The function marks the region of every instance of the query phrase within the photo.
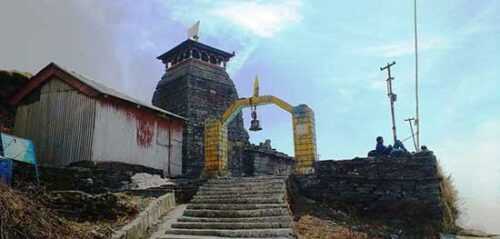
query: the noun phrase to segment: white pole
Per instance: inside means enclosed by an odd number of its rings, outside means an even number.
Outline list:
[[[418,72],[418,44],[417,13],[417,0],[414,0],[414,36],[415,58],[415,86],[416,108],[416,118],[415,122],[416,130],[416,139],[417,151],[421,150],[420,149],[420,129],[421,119],[419,115],[419,93]]]

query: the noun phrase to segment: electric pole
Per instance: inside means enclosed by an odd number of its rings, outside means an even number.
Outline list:
[[[415,148],[415,152],[418,152],[418,148],[415,138],[415,133],[414,133],[412,121],[414,122],[417,120],[414,118],[409,118],[404,120],[410,123],[409,124],[411,132],[411,136],[413,140],[413,143]]]
[[[391,63],[389,63],[385,66],[380,68],[381,71],[387,70],[388,74],[387,82],[387,86],[388,96],[390,101],[391,111],[392,123],[392,127],[394,143],[395,144],[397,140],[396,128],[395,121],[394,102],[397,100],[397,95],[393,93],[392,88],[392,80],[394,80],[394,79],[391,74],[391,67],[395,65],[397,63],[394,61]]]

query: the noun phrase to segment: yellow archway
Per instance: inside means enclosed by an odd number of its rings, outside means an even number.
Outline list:
[[[220,119],[209,119],[206,121],[205,128],[204,142],[205,162],[204,172],[206,176],[225,175],[228,173],[227,163],[228,157],[227,126],[232,120],[243,108],[269,104],[273,104],[290,113],[292,117],[294,142],[295,160],[294,173],[299,174],[305,174],[313,172],[314,168],[314,163],[317,159],[314,114],[311,108],[303,104],[294,107],[282,100],[274,96],[269,95],[261,96],[258,95],[258,80],[256,79],[254,87],[254,94],[252,97],[239,99],[231,104]]]

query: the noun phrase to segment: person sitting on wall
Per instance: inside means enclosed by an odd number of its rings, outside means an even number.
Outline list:
[[[391,152],[390,153],[391,157],[400,157],[406,154],[409,154],[408,150],[405,147],[402,142],[403,141],[397,140],[396,140],[393,148]]]
[[[428,156],[434,156],[433,151],[430,150],[426,147],[428,146],[422,145],[420,151],[415,153],[414,155],[417,157]]]
[[[392,151],[392,147],[391,145],[387,146],[384,145],[384,141],[382,136],[378,136],[376,139],[376,145],[375,150],[370,151],[368,154],[369,157],[386,156],[390,155],[391,151]]]

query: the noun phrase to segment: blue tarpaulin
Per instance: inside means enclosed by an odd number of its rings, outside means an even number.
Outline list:
[[[12,176],[12,161],[11,159],[7,159],[0,156],[0,182],[9,185],[11,184]]]

